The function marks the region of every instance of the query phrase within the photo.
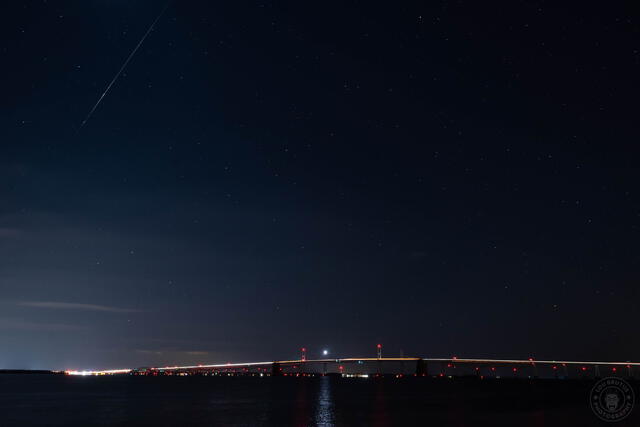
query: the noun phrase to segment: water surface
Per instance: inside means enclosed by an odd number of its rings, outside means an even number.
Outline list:
[[[49,375],[0,375],[0,426],[92,426],[96,425],[187,426],[489,426],[603,426],[590,411],[588,399],[591,381],[529,381],[411,378],[398,379],[253,377],[75,377]],[[637,408],[629,419],[616,425],[640,425]]]

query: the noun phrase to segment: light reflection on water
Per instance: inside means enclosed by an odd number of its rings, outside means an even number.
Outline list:
[[[315,424],[318,426],[329,427],[335,426],[334,413],[334,404],[331,389],[331,382],[329,377],[320,377],[317,406],[316,404]]]
[[[388,397],[385,392],[384,383],[379,380],[375,386],[375,390],[373,408],[371,412],[372,419],[370,424],[374,427],[386,427],[391,425],[390,421],[387,416],[386,400]]]
[[[260,426],[269,427],[302,426],[348,426],[386,427],[411,425],[452,426],[530,427],[575,425],[583,427],[602,425],[585,402],[592,385],[584,382],[518,382],[442,381],[435,379],[366,379],[325,377],[315,378],[264,378],[152,377],[74,378],[62,376],[18,375],[0,375],[0,427],[25,427],[46,425],[66,427],[99,425],[150,426],[158,427],[182,425],[199,426]],[[639,418],[632,414],[625,425],[640,425]]]

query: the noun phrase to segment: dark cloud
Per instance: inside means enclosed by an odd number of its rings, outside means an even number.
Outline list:
[[[20,331],[36,331],[45,332],[49,331],[54,332],[77,331],[86,330],[88,326],[84,326],[76,324],[70,324],[46,322],[37,322],[20,319],[10,318],[0,318],[0,329]]]
[[[49,309],[74,310],[95,311],[117,313],[136,313],[141,311],[139,310],[125,308],[108,306],[93,304],[74,303],[47,301],[22,301],[17,303],[18,306],[29,307]]]
[[[1,228],[0,226],[0,238],[8,238],[17,237],[21,234],[21,230],[20,230],[16,228]]]

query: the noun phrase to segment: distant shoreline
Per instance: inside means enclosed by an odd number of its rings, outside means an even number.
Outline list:
[[[39,370],[17,369],[0,369],[0,375],[5,374],[50,374],[55,375],[64,374],[64,371]]]

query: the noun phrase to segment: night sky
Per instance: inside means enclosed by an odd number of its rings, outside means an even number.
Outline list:
[[[384,356],[473,357],[639,360],[638,319],[640,253],[639,132],[640,21],[637,12],[623,2],[566,4],[526,1],[332,2],[173,1],[83,128],[79,126],[164,6],[165,1],[55,1],[3,2],[0,18],[0,368],[114,368],[171,364],[255,361],[297,357],[303,345],[314,358],[326,347],[335,356],[375,356],[375,343],[384,343]]]

